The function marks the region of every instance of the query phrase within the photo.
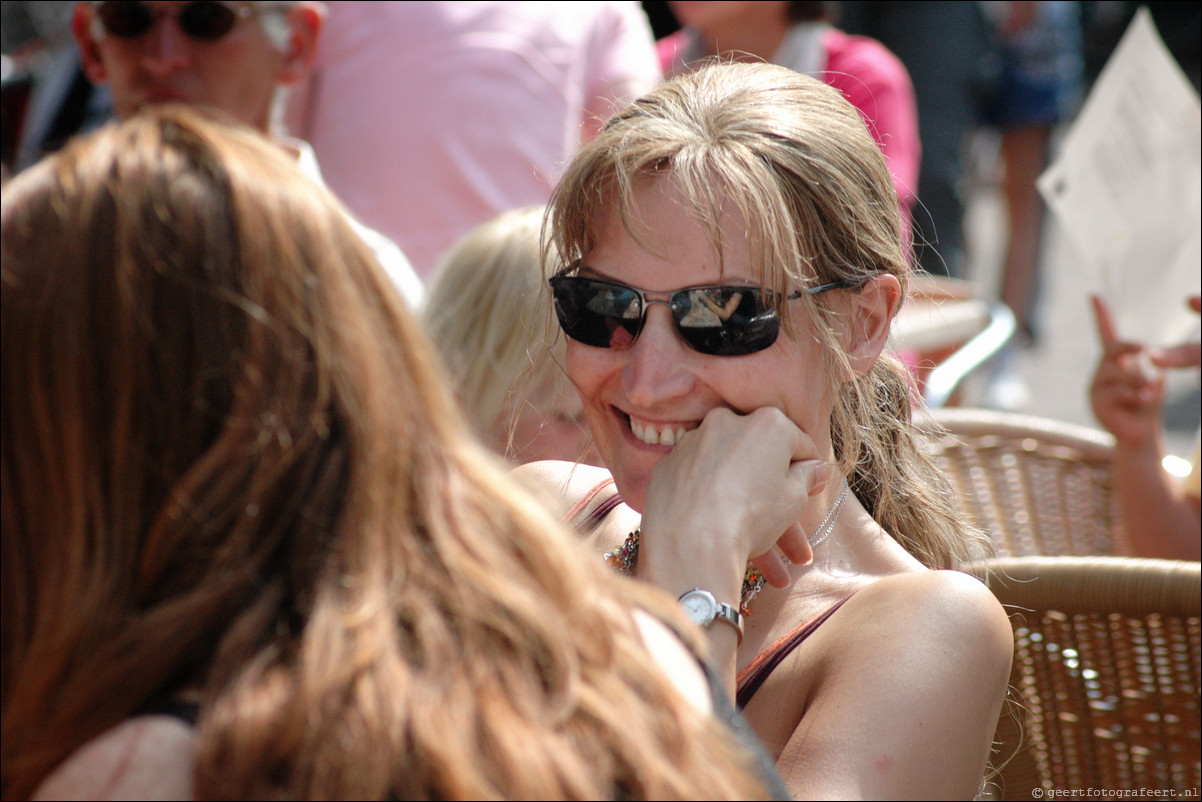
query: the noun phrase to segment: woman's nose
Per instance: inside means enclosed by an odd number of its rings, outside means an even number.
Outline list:
[[[151,30],[146,33],[142,44],[144,61],[151,70],[160,73],[169,72],[186,64],[189,57],[189,49],[193,46],[193,42],[180,28],[177,20],[167,15],[156,20]]]
[[[645,321],[639,336],[627,350],[627,362],[623,371],[623,380],[627,397],[635,405],[649,409],[664,401],[686,395],[693,389],[694,381],[690,366],[696,356],[678,333],[668,305],[664,302],[651,302],[645,312]]]

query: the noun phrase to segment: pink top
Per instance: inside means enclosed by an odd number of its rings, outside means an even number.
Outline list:
[[[661,80],[650,23],[638,2],[519,3],[515,2],[347,2],[330,3],[312,80],[293,93],[287,117],[291,132],[309,141],[321,162],[325,181],[362,221],[396,241],[424,280],[447,249],[471,228],[508,209],[545,202],[560,173],[597,116],[608,116],[616,99],[629,100],[648,91]]]

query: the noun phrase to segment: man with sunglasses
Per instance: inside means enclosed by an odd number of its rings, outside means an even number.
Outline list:
[[[304,170],[319,183],[322,177],[310,144],[285,135],[277,119],[283,93],[309,76],[327,13],[326,3],[303,0],[288,2],[217,2],[213,0],[191,0],[180,2],[105,1],[76,3],[71,24],[86,75],[93,83],[109,85],[115,114],[124,120],[146,105],[173,102],[213,108],[263,132],[296,157]],[[406,300],[416,308],[423,297],[423,285],[406,257],[391,240],[351,218]]]
[[[342,0],[332,6],[314,76],[288,95],[289,128],[310,141],[321,158],[329,183],[363,219],[401,244],[421,276],[428,281],[440,259],[470,229],[510,209],[545,203],[563,166],[581,142],[589,140],[612,111],[661,82],[650,22],[639,3],[628,0],[594,0],[590,2],[377,2]],[[348,118],[362,122],[356,127],[346,125]]]

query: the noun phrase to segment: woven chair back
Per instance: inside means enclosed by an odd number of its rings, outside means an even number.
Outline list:
[[[1120,526],[1116,495],[1111,493],[1113,438],[1103,430],[1067,424],[1036,416],[965,408],[936,409],[918,423],[925,431],[926,446],[949,480],[962,508],[998,543],[998,556],[1057,555],[1125,555],[1130,553]]]
[[[1009,700],[999,723],[994,765],[1001,767],[990,798],[1019,800],[1050,797],[1052,791],[1120,790],[1174,792],[1179,797],[1197,794],[1202,781],[1199,699],[1202,640],[1200,562],[1119,557],[1059,557],[1002,557],[975,566],[1009,613],[1016,636]]]

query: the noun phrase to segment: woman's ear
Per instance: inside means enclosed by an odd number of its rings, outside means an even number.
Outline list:
[[[852,298],[848,323],[844,333],[844,347],[850,363],[857,374],[865,374],[872,368],[887,343],[892,321],[900,305],[902,298],[901,285],[897,277],[890,274],[880,274],[868,280],[857,293],[848,293]]]

